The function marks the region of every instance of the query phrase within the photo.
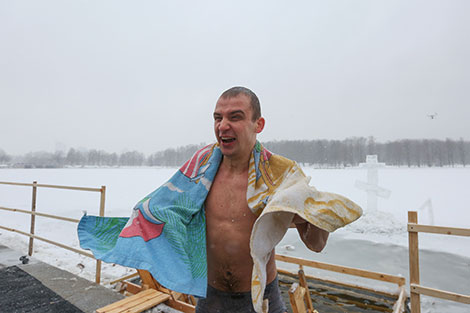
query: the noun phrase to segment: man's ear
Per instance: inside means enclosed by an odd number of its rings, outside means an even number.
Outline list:
[[[265,119],[262,117],[260,117],[256,122],[257,126],[256,124],[256,133],[261,133],[264,128],[265,124]]]

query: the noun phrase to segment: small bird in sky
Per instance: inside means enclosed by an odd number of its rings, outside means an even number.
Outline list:
[[[436,118],[438,114],[436,113],[432,114],[428,114],[427,116],[431,119],[435,119]]]

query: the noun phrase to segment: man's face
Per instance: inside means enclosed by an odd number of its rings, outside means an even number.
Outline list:
[[[214,127],[215,135],[220,146],[222,154],[226,157],[234,159],[241,159],[249,157],[256,141],[256,137],[257,133],[261,132],[264,126],[264,119],[260,118],[254,121],[252,119],[252,109],[250,103],[250,98],[243,94],[230,98],[218,98],[214,112]]]

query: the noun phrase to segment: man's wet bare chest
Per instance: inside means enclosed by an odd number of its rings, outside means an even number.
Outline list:
[[[243,180],[237,179],[228,179],[226,176],[215,180],[212,186],[207,199],[206,200],[206,217],[208,221],[213,220],[219,223],[237,223],[248,224],[251,226],[256,218],[249,208],[246,197],[247,187],[247,179]]]

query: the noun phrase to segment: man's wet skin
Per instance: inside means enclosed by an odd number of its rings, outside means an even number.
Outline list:
[[[256,142],[256,136],[264,127],[264,118],[254,119],[249,96],[240,94],[234,97],[218,99],[214,112],[214,131],[222,153],[223,159],[206,200],[207,249],[208,261],[208,281],[211,286],[223,291],[243,292],[251,290],[251,276],[253,265],[249,245],[252,228],[256,218],[249,208],[246,197],[248,182],[248,169],[251,152]],[[274,257],[272,257],[268,265],[268,283],[274,280],[276,272]]]
[[[242,292],[251,290],[251,276],[253,265],[249,244],[252,228],[256,218],[249,208],[246,202],[246,191],[248,180],[247,170],[240,173],[233,173],[221,170],[217,174],[206,202],[207,245],[208,267],[208,283],[218,290],[236,292]],[[274,280],[276,272],[274,254],[268,264],[268,283]]]

